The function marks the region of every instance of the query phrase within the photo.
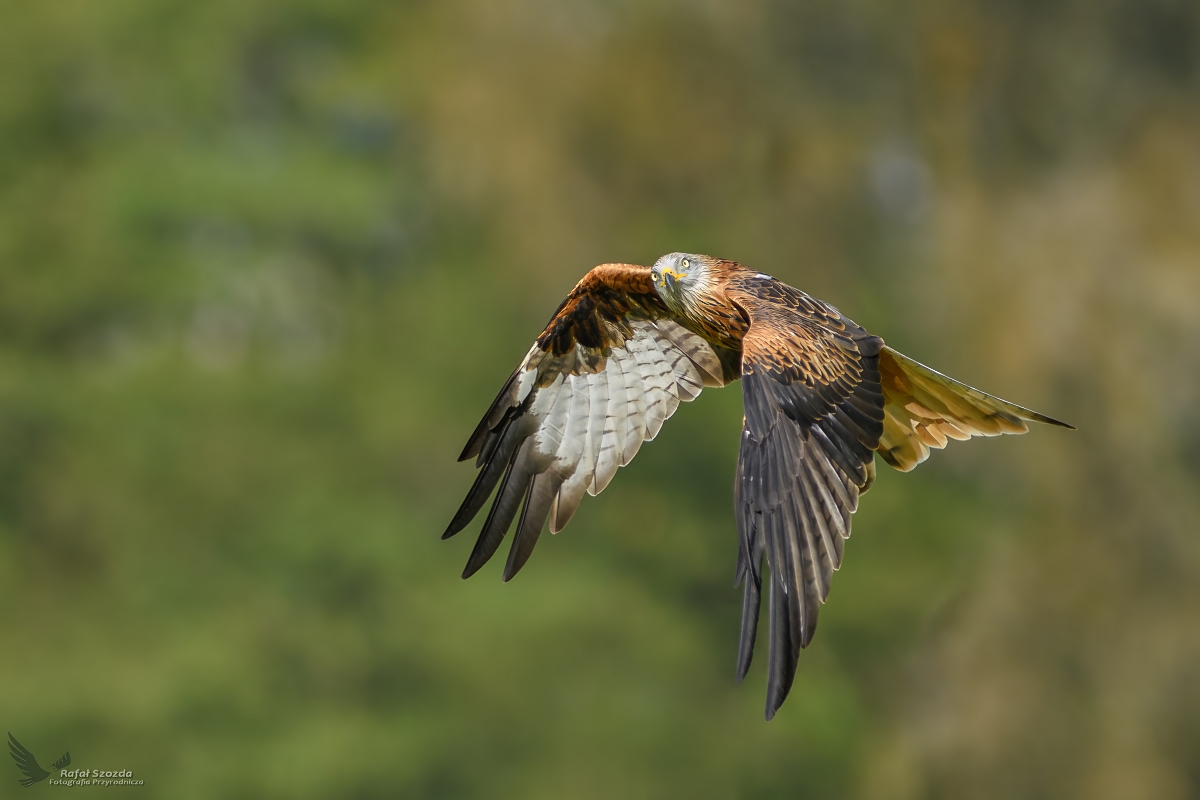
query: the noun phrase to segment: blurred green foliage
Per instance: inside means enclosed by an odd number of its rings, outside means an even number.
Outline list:
[[[5,2],[0,44],[0,697],[4,725],[45,761],[69,747],[77,767],[134,770],[137,797],[836,798],[1186,798],[1200,794],[1200,15],[1190,0],[1007,2],[684,2],[287,0],[182,2]],[[829,301],[916,359],[1080,427],[954,445],[908,476],[880,470],[791,696],[774,723],[764,724],[762,657],[745,686],[732,684],[740,595],[730,586],[736,552],[730,487],[740,421],[739,391],[710,392],[680,411],[658,438],[507,586],[494,565],[466,584],[458,579],[472,536],[437,540],[473,476],[453,459],[487,403],[566,291],[595,262],[650,260],[673,249],[708,252],[750,263]]]

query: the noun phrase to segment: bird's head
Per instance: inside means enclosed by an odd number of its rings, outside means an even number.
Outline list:
[[[657,293],[668,306],[677,312],[684,312],[689,308],[694,307],[699,294],[703,293],[710,283],[711,269],[714,259],[709,256],[678,252],[661,256],[651,268],[651,275]]]

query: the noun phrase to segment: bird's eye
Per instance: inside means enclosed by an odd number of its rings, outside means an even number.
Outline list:
[[[690,259],[686,258],[682,258],[679,263],[680,268],[685,270],[690,267]]]

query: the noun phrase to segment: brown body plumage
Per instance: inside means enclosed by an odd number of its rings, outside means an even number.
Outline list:
[[[735,513],[739,536],[738,583],[746,581],[737,679],[744,677],[753,652],[765,560],[770,569],[770,641],[767,719],[771,718],[790,690],[800,649],[812,641],[819,605],[827,599],[832,572],[839,568],[852,514],[875,478],[874,453],[906,472],[953,439],[1026,432],[1028,421],[1065,424],[958,383],[898,353],[826,303],[738,263],[676,252],[647,267],[611,263],[594,268],[573,288],[473,433],[459,459],[477,458],[478,477],[443,537],[454,535],[471,522],[499,482],[500,487],[463,574],[468,578],[493,555],[521,509],[504,574],[507,581],[524,565],[548,519],[552,533],[564,528],[585,493],[598,494],[646,440],[652,439],[680,402],[694,399],[704,386],[722,386],[742,377],[745,417],[735,484]]]

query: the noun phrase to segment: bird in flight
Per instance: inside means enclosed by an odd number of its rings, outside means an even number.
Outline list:
[[[597,495],[676,410],[707,387],[722,387],[741,377],[745,414],[733,492],[739,546],[735,586],[745,583],[737,671],[740,683],[752,662],[765,569],[769,602],[769,655],[766,718],[771,720],[792,687],[799,654],[815,633],[819,605],[827,599],[832,573],[840,568],[854,510],[875,479],[875,453],[896,470],[908,472],[952,439],[1025,433],[1029,421],[1072,426],[964,385],[899,353],[830,306],[778,280],[737,263],[704,255],[672,252],[650,267],[608,263],[593,268],[571,291],[504,386],[469,439],[458,460],[476,459],[477,478],[442,538],[463,530],[500,486],[462,575],[467,579],[492,557],[521,510],[502,578],[509,581],[526,563],[548,519],[552,534],[564,529],[585,493]]]
[[[20,771],[24,774],[25,778],[17,780],[23,786],[28,787],[49,777],[51,773],[40,766],[31,752],[27,749],[9,732],[8,744],[11,755]],[[69,751],[52,764],[52,768],[58,770],[64,769],[70,765],[70,755]]]

